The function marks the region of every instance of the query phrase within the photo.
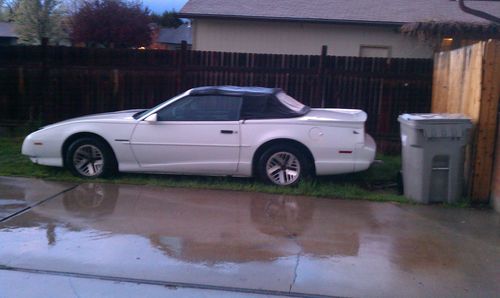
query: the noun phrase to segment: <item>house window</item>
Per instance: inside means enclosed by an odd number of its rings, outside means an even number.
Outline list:
[[[369,45],[360,45],[360,49],[359,56],[362,57],[377,57],[390,58],[391,56],[391,47],[389,46]]]
[[[454,43],[456,43],[454,39],[450,37],[446,37],[441,40],[441,44],[439,50],[444,51],[452,50],[454,47]]]

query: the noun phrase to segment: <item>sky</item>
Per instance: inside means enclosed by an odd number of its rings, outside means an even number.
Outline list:
[[[142,0],[144,5],[145,6],[149,7],[149,9],[156,13],[162,13],[166,10],[170,10],[174,9],[178,12],[188,0]]]

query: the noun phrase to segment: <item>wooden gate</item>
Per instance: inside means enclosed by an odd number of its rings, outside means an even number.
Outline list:
[[[436,53],[435,58],[433,79],[432,112],[441,113],[461,113],[469,116],[474,124],[471,146],[468,151],[468,160],[466,166],[467,171],[468,193],[474,202],[481,203],[488,203],[492,185],[492,177],[499,102],[500,96],[500,40],[490,40],[451,51]]]

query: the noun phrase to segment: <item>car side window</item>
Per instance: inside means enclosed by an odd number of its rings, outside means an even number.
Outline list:
[[[245,96],[243,101],[241,115],[241,119],[261,119],[280,118],[281,115],[280,112],[283,108],[274,100],[268,95],[260,95],[256,96]]]
[[[241,115],[241,119],[256,119],[265,118],[268,107],[268,96],[264,96],[260,95],[261,96],[246,96],[243,101]]]
[[[241,108],[242,98],[238,96],[212,95],[200,95],[198,96],[188,96],[177,101],[157,112],[157,117],[158,121],[234,121],[239,120],[240,108]]]

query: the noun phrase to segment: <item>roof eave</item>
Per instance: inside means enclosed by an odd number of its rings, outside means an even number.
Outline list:
[[[377,21],[355,20],[329,19],[298,18],[280,17],[252,16],[228,15],[201,14],[193,13],[180,13],[176,15],[181,18],[198,19],[213,19],[236,20],[263,21],[278,22],[293,22],[312,23],[335,24],[367,25],[378,26],[393,27],[397,27],[402,26],[405,22],[391,22]]]

